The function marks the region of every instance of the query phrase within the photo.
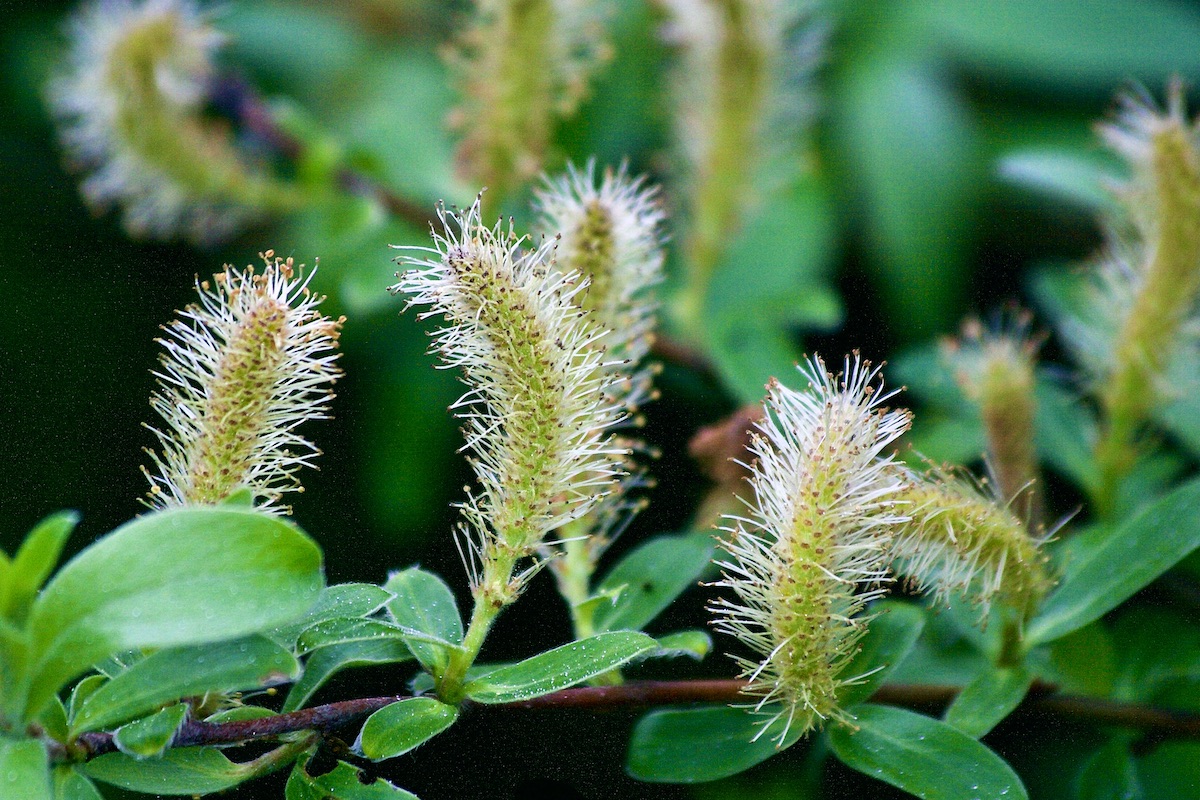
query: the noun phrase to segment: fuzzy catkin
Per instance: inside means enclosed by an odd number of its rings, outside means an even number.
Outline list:
[[[343,320],[324,317],[317,308],[324,298],[310,292],[308,285],[313,273],[301,277],[291,259],[278,259],[268,250],[263,271],[228,267],[209,282],[198,283],[199,303],[190,305],[165,330],[157,390],[150,403],[166,423],[162,429],[151,428],[161,444],[161,453],[150,452],[154,471],[144,470],[151,485],[149,504],[157,508],[218,503],[240,489],[249,489],[266,510],[287,512],[278,502],[284,493],[302,490],[294,473],[311,462],[320,451],[296,430],[306,420],[328,418],[332,384],[340,377],[335,349]]]
[[[122,207],[124,227],[133,235],[165,238],[180,235],[202,243],[222,240],[257,219],[268,208],[293,207],[298,198],[237,151],[227,127],[204,118],[204,106],[215,72],[212,60],[223,39],[190,0],[96,0],[82,9],[73,21],[69,61],[52,82],[49,99],[69,161],[87,174],[81,187],[86,200],[96,208]]]
[[[465,424],[466,445],[480,487],[462,504],[463,518],[459,539],[474,591],[499,606],[512,602],[538,563],[515,578],[509,576],[516,562],[534,555],[548,534],[587,513],[620,477],[627,450],[609,436],[607,431],[624,417],[624,409],[606,395],[615,377],[607,369],[601,342],[606,332],[591,322],[577,303],[587,284],[577,273],[560,273],[552,261],[556,240],[544,240],[538,247],[523,249],[524,240],[498,224],[492,229],[481,224],[479,200],[462,214],[438,208],[444,233],[435,234],[433,257],[403,256],[398,260],[408,267],[391,291],[410,295],[409,304],[430,307],[422,316],[440,314],[447,324],[435,333],[434,344],[445,367],[461,368],[470,390],[453,406]]]
[[[960,592],[979,605],[985,618],[995,598],[1025,613],[1032,612],[1053,584],[1039,538],[1031,537],[1021,519],[1005,506],[996,502],[968,477],[937,470],[927,477],[909,474],[899,498],[905,502],[909,520],[898,527],[892,551],[898,562],[897,571],[941,602],[948,601],[952,593]]]
[[[734,635],[758,655],[756,659],[738,658],[751,695],[759,697],[754,708],[765,716],[762,730],[782,742],[796,725],[804,732],[845,715],[838,705],[839,690],[863,677],[844,673],[866,628],[860,613],[886,582],[892,530],[907,517],[899,498],[905,482],[885,449],[910,426],[910,414],[882,407],[890,395],[881,391],[877,370],[855,355],[837,378],[827,373],[824,362],[815,357],[801,368],[809,390],[795,391],[773,382],[766,401],[767,413],[752,443],[751,485],[755,495],[746,518],[734,518],[725,547],[732,559],[721,563],[725,575],[717,585],[730,588],[735,596],[715,602],[716,629]]]

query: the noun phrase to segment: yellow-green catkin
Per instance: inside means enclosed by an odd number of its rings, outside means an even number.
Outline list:
[[[711,278],[732,235],[736,233],[765,157],[764,131],[775,115],[784,35],[792,20],[781,0],[662,0],[670,13],[668,35],[681,51],[675,79],[676,136],[685,174],[687,229],[683,244],[688,267],[687,281],[673,310],[685,334],[699,338],[703,306]]]
[[[74,20],[69,62],[51,85],[50,100],[69,161],[87,173],[81,188],[86,199],[98,209],[121,205],[124,225],[131,234],[163,238],[180,235],[205,243],[228,237],[269,210],[295,207],[299,198],[236,150],[227,125],[208,119],[203,112],[214,76],[213,57],[223,38],[188,0],[110,0],[87,5]]]
[[[637,422],[641,404],[653,398],[652,369],[642,364],[652,342],[657,305],[652,290],[663,278],[663,215],[655,187],[647,186],[643,178],[630,178],[624,168],[598,176],[593,162],[582,171],[570,167],[565,175],[547,180],[535,199],[543,232],[560,237],[556,259],[562,270],[578,273],[589,281],[580,305],[607,333],[600,343],[606,353],[597,378],[608,383],[611,402],[622,407],[630,421]],[[619,487],[603,497],[592,511],[558,531],[559,542],[547,548],[547,556],[561,555],[550,562],[560,590],[571,606],[577,637],[591,634],[590,580],[601,554],[644,505],[644,499],[633,495],[649,483],[644,470],[631,456]],[[630,442],[630,451],[645,450]]]
[[[886,450],[909,426],[911,417],[907,411],[889,410],[882,405],[891,395],[882,391],[877,370],[855,356],[835,378],[818,357],[803,365],[802,373],[809,383],[808,391],[794,391],[773,382],[769,387],[765,416],[751,445],[753,498],[746,518],[733,518],[724,547],[729,554],[720,583],[733,594],[714,603],[717,630],[737,636],[757,657],[737,659],[748,682],[746,693],[757,698],[753,709],[764,716],[762,731],[782,742],[796,726],[805,732],[830,719],[846,719],[837,699],[842,688],[863,678],[846,672],[867,624],[861,613],[867,602],[883,593],[894,529],[908,518],[900,497],[907,481]]]
[[[937,470],[927,476],[910,475],[899,495],[909,520],[897,529],[892,551],[897,561],[896,571],[941,601],[947,601],[953,593],[961,593],[980,605],[985,619],[996,597],[1025,615],[1032,613],[1053,584],[1039,540],[1030,536],[1021,519],[1005,506],[991,498],[968,476]]]
[[[1187,320],[1194,314],[1200,283],[1200,142],[1196,124],[1186,120],[1181,88],[1172,87],[1166,111],[1159,111],[1144,100],[1127,96],[1116,119],[1100,129],[1105,141],[1129,162],[1135,175],[1122,194],[1128,217],[1112,227],[1110,242],[1097,282],[1095,313],[1108,328],[1102,342],[1080,343],[1092,355],[1090,366],[1096,370],[1104,418],[1096,453],[1101,480],[1095,499],[1102,514],[1112,511],[1121,477],[1127,473],[1136,459],[1138,431],[1154,408],[1172,395],[1164,375],[1171,359],[1186,336]]]
[[[320,451],[297,431],[305,420],[328,418],[332,384],[340,377],[335,350],[343,320],[327,318],[317,310],[323,299],[307,288],[313,272],[302,276],[291,258],[281,260],[268,250],[262,272],[229,268],[197,286],[201,301],[180,311],[180,318],[164,328],[164,352],[157,375],[159,388],[150,400],[166,426],[155,431],[162,453],[150,452],[154,470],[145,469],[151,488],[148,503],[155,508],[218,504],[239,490],[249,490],[262,509],[287,512],[279,501],[284,493],[303,490],[295,475],[301,467],[310,466]]]
[[[458,156],[461,170],[470,182],[487,187],[486,203],[498,209],[507,197],[541,171],[550,146],[555,124],[571,115],[586,93],[590,76],[609,55],[597,4],[586,0],[476,0],[474,18],[450,54],[451,63],[458,75],[463,99],[450,122],[464,133]]]
[[[964,324],[961,338],[945,343],[943,350],[964,393],[979,406],[987,444],[987,462],[998,496],[1004,499],[1032,533],[1041,529],[1043,517],[1040,482],[1035,443],[1035,356],[1039,341],[1028,334],[1031,318],[1027,312],[1015,312],[1002,324],[990,329],[974,318]]]
[[[434,258],[403,257],[399,260],[408,267],[392,290],[410,295],[410,305],[427,306],[447,322],[435,335],[435,347],[447,367],[461,368],[470,390],[453,406],[465,423],[466,445],[479,485],[461,506],[463,517],[458,540],[470,577],[475,604],[464,642],[439,682],[439,693],[453,702],[460,698],[461,683],[498,611],[516,600],[529,578],[545,563],[536,557],[547,536],[583,516],[619,484],[628,450],[608,433],[624,416],[624,406],[613,401],[610,387],[622,379],[606,370],[602,344],[606,331],[589,320],[578,301],[587,284],[579,274],[559,272],[553,258],[556,240],[546,238],[539,246],[523,248],[524,239],[501,227],[487,228],[481,222],[479,200],[465,213],[438,212],[445,232],[435,234]]]

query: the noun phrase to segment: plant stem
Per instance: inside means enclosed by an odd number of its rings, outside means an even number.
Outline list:
[[[617,686],[592,686],[567,689],[525,701],[485,707],[499,711],[546,709],[573,709],[606,710],[706,703],[726,704],[746,701],[743,680],[636,681]],[[1058,693],[1054,685],[1036,681],[1016,713],[1046,715],[1099,725],[1112,725],[1142,732],[1156,740],[1181,739],[1200,740],[1200,714],[1103,699]],[[348,700],[265,718],[223,723],[188,721],[182,728],[171,746],[178,747],[239,744],[267,737],[304,731],[323,733],[351,723],[407,697],[402,695]],[[931,711],[945,708],[955,698],[962,687],[946,685],[892,684],[881,687],[871,698],[873,702]],[[51,742],[49,749],[54,764],[86,760],[116,750],[111,733],[87,733],[71,746]]]

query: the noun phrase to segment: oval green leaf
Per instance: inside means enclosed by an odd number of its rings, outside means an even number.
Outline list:
[[[308,655],[302,676],[293,686],[282,708],[283,713],[300,709],[324,683],[338,671],[350,667],[389,663],[398,663],[410,660],[413,656],[407,645],[399,639],[375,639],[333,645],[315,650]]]
[[[365,583],[349,583],[330,586],[324,589],[317,601],[303,617],[294,622],[270,632],[271,637],[290,646],[303,631],[323,621],[340,618],[367,617],[382,608],[393,596],[381,587]]]
[[[364,724],[355,745],[355,750],[374,761],[380,761],[407,753],[448,728],[457,720],[458,708],[427,697],[417,697],[394,703],[372,714]]]
[[[962,800],[967,797],[982,800],[1026,800],[1028,795],[1020,779],[1007,763],[984,745],[943,722],[902,709],[863,703],[855,709],[855,723],[859,729],[856,733],[844,726],[833,726],[829,732],[829,739],[834,752],[847,766],[926,800]]]
[[[386,605],[397,625],[421,635],[411,637],[408,641],[410,649],[423,666],[435,674],[442,674],[448,659],[447,648],[436,643],[441,640],[454,646],[462,642],[463,626],[453,593],[441,578],[432,573],[413,567],[391,575],[383,587],[395,596]]]
[[[204,694],[210,691],[227,692],[261,688],[294,679],[301,672],[297,659],[279,645],[263,636],[257,635],[216,644],[165,649],[152,654],[101,686],[79,704],[71,724],[75,733],[102,729],[125,721],[175,699]]]
[[[352,642],[390,639],[403,640],[405,636],[401,628],[391,623],[376,619],[348,618],[327,620],[316,624],[302,633],[297,640],[297,650],[301,655],[313,650],[334,645]]]
[[[659,536],[643,544],[624,557],[600,582],[597,593],[614,593],[616,599],[611,603],[599,603],[594,619],[597,631],[639,630],[655,618],[683,592],[694,585],[712,557],[715,541],[710,533],[702,532],[676,536]]]
[[[925,615],[919,607],[907,603],[883,602],[873,605],[874,618],[869,621],[867,631],[861,640],[859,651],[841,673],[841,679],[855,681],[843,687],[838,696],[839,705],[845,708],[867,700],[874,694],[900,662],[905,658],[915,645],[924,627]]]
[[[59,558],[63,547],[78,523],[79,515],[71,511],[63,511],[49,516],[43,520],[28,534],[9,565],[7,579],[0,587],[0,616],[8,617],[19,624],[24,618],[37,592],[51,573]]]
[[[1008,668],[996,667],[978,675],[957,696],[944,715],[945,722],[967,735],[977,739],[985,735],[1016,708],[1026,696],[1034,676],[1023,668]]]
[[[2,780],[3,796],[17,798],[24,800],[51,800],[51,783],[46,750],[38,740],[23,738],[11,738],[0,734],[0,780]]]
[[[771,717],[752,713],[743,707],[711,706],[699,708],[654,711],[641,718],[632,732],[626,768],[629,774],[638,780],[661,783],[696,783],[717,780],[745,771],[794,744],[803,733],[798,726],[780,743],[778,723],[764,733],[762,725]]]
[[[1095,538],[1074,549],[1073,558],[1059,587],[1046,601],[1037,617],[1030,624],[1026,638],[1032,643],[1048,642],[1068,634],[1098,619],[1175,565],[1200,545],[1200,480],[1192,480],[1145,508],[1119,527],[1100,530]]]
[[[512,665],[498,668],[468,683],[465,688],[468,697],[477,702],[490,704],[522,701],[570,687],[621,666],[639,657],[653,653],[659,647],[653,638],[630,630],[603,633],[553,649]]]
[[[113,735],[114,743],[121,752],[138,760],[161,755],[174,739],[177,732],[186,719],[188,711],[187,704],[180,703],[163,709],[148,717],[131,722],[117,729]]]
[[[137,760],[123,753],[111,753],[100,756],[78,767],[83,772],[93,779],[134,791],[154,795],[202,795],[218,792],[238,784],[250,777],[246,768],[231,761],[214,747],[193,747],[167,750],[159,759]]]
[[[338,762],[337,766],[330,772],[315,777],[307,774],[302,764],[298,763],[289,777],[286,789],[286,800],[383,800],[420,800],[415,795],[380,778],[368,783],[364,781],[361,771],[346,762]]]
[[[97,661],[123,650],[188,645],[231,639],[289,622],[304,613],[316,600],[323,583],[320,551],[312,540],[292,524],[263,513],[224,507],[173,510],[144,516],[114,531],[80,553],[58,573],[35,604],[29,618],[35,653],[42,655],[35,667],[27,706],[34,714],[59,687]]]
[[[105,800],[89,778],[80,773],[72,766],[60,766],[55,769],[53,776],[54,800]]]

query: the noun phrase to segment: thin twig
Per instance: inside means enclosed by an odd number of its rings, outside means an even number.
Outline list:
[[[567,689],[524,701],[486,707],[497,710],[570,709],[609,710],[703,703],[726,704],[747,700],[741,691],[745,683],[739,680],[697,680],[689,681],[636,681],[617,686],[592,686]],[[1151,707],[1130,703],[1058,693],[1052,685],[1036,682],[1016,713],[1054,716],[1092,724],[1114,726],[1141,731],[1154,741],[1173,739],[1200,739],[1200,714]],[[190,721],[184,724],[171,746],[231,745],[302,731],[328,732],[358,720],[386,706],[406,698],[399,695],[348,700],[259,719],[220,723]],[[957,695],[961,687],[941,685],[892,684],[882,687],[873,696],[872,701],[922,710],[935,710],[947,707]],[[50,757],[56,762],[83,761],[116,749],[111,733],[87,733],[71,746],[52,744]]]

